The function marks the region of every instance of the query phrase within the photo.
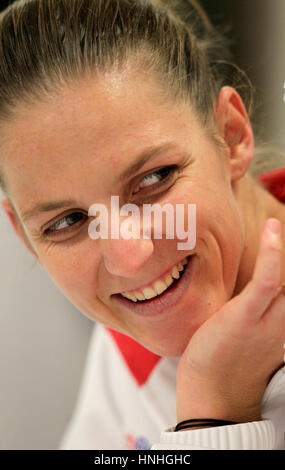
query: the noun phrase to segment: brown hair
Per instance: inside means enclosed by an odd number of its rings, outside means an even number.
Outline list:
[[[11,120],[15,114],[17,104],[47,99],[70,81],[81,77],[85,73],[99,73],[114,67],[120,68],[130,56],[136,58],[145,70],[149,70],[157,75],[167,96],[177,99],[189,100],[204,124],[208,122],[213,110],[214,101],[221,87],[226,84],[232,84],[228,77],[238,74],[229,73],[229,65],[231,61],[228,45],[223,36],[214,28],[206,14],[195,0],[18,0],[0,14],[0,121]],[[244,73],[239,73],[244,80],[240,81],[243,100],[251,87]],[[0,173],[0,187],[7,192],[3,174]]]

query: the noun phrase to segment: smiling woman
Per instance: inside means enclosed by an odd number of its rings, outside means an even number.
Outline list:
[[[217,33],[196,1],[80,0],[21,0],[13,4],[0,15],[0,91],[1,181],[5,196],[1,204],[16,233],[62,291],[82,313],[100,324],[95,367],[99,372],[90,396],[98,395],[88,411],[82,404],[64,448],[124,448],[127,416],[133,415],[131,428],[146,435],[153,448],[215,448],[226,439],[230,448],[266,448],[283,448],[281,418],[285,411],[285,400],[279,400],[278,416],[263,413],[262,400],[271,380],[278,384],[284,379],[283,350],[285,331],[285,299],[278,286],[285,278],[285,257],[282,251],[281,226],[285,224],[285,207],[250,173],[254,159],[254,136],[243,99],[228,80],[228,70],[220,61],[230,59],[222,37]],[[186,222],[188,204],[196,205],[196,246],[181,252],[177,247],[178,238],[89,238],[88,227],[91,221],[89,209],[94,202],[110,209],[113,196],[119,196],[121,205],[136,204],[142,217],[144,203],[184,205]],[[157,363],[161,370],[163,394],[156,402],[148,395],[147,406],[127,373],[142,365],[139,386]],[[161,442],[157,445],[157,415],[162,426],[171,421],[175,408],[168,397],[176,382],[176,420],[205,419],[208,429],[179,431],[171,427],[161,434]],[[91,419],[96,423],[96,432],[86,438]],[[125,383],[118,397],[113,395],[121,383]],[[121,401],[131,393],[134,399],[125,404]],[[128,358],[128,370],[124,369],[123,356]],[[160,358],[172,358],[173,362],[161,363]],[[216,429],[210,418],[220,420]],[[119,215],[119,225],[124,224],[124,217]],[[164,399],[166,410],[160,411]],[[153,406],[150,418],[148,406]]]

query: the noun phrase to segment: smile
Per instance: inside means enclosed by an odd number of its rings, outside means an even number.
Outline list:
[[[174,266],[150,284],[142,287],[112,295],[115,304],[126,309],[134,314],[144,317],[156,317],[160,315],[172,315],[177,312],[177,308],[181,308],[184,296],[192,284],[192,280],[195,276],[199,264],[197,265],[198,257],[194,254],[186,257],[179,263]]]
[[[179,279],[182,275],[188,263],[187,257],[180,262],[172,267],[172,269],[160,278],[156,280],[152,283],[143,288],[130,291],[122,292],[121,295],[126,298],[133,302],[144,301],[154,298],[161,295],[164,292],[172,285],[174,281]]]

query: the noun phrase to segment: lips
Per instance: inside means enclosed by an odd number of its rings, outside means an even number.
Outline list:
[[[196,255],[192,255],[187,258],[188,262],[180,278],[175,280],[163,293],[147,300],[141,301],[133,301],[124,297],[120,294],[114,294],[112,297],[114,302],[118,305],[138,315],[147,317],[156,316],[165,313],[170,309],[177,305],[177,302],[181,300],[188,287],[191,283],[191,278],[193,277],[196,265],[195,260],[197,259]]]

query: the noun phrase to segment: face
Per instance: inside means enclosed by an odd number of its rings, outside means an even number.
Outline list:
[[[20,108],[16,118],[5,126],[5,151],[2,159],[10,196],[28,241],[36,257],[62,292],[84,314],[94,320],[130,336],[158,355],[180,356],[197,328],[230,298],[236,282],[243,244],[243,226],[231,179],[231,171],[227,159],[208,136],[188,104],[174,104],[162,97],[158,82],[127,66],[124,72],[113,72],[97,78],[88,77],[65,89],[48,103],[38,103]],[[190,250],[178,250],[178,236],[173,239],[110,239],[91,239],[87,228],[94,218],[88,215],[88,210],[93,203],[103,203],[111,214],[111,196],[119,196],[120,205],[134,202],[142,212],[143,203],[183,204],[187,222],[187,204],[196,204],[196,246]],[[188,262],[180,278],[173,281],[172,275],[166,290],[155,298],[134,302],[124,297],[120,293],[142,293],[145,286],[154,287],[156,280],[164,281],[176,264],[180,270],[186,256]],[[160,146],[165,148],[144,160],[143,165],[132,173],[128,171],[146,149]],[[33,214],[26,213],[39,204],[67,201],[65,207],[51,206]],[[119,216],[119,225],[127,218]]]

